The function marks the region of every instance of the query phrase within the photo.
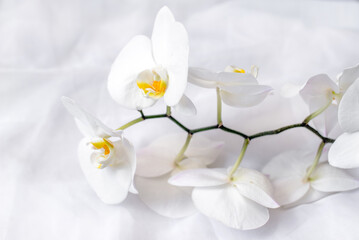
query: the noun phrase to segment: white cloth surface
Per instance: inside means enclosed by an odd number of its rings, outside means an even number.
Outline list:
[[[111,63],[127,41],[137,34],[151,34],[155,13],[165,4],[169,6],[178,20],[182,22],[188,30],[190,42],[190,65],[219,71],[231,63],[247,69],[253,64],[260,66],[259,81],[279,89],[286,82],[299,83],[318,73],[327,73],[334,78],[344,68],[359,63],[359,1],[227,1],[211,0],[161,1],[69,0],[61,1],[29,0],[25,1],[1,0],[0,5],[0,182],[0,239],[12,240],[23,239],[129,239],[174,239],[227,239],[357,239],[359,235],[359,191],[334,194],[315,203],[288,209],[271,210],[270,220],[265,226],[256,230],[244,231],[232,230],[199,214],[184,219],[174,220],[159,216],[144,205],[137,196],[132,194],[120,205],[105,205],[96,196],[85,180],[78,163],[76,150],[81,136],[72,118],[61,104],[59,97],[65,95],[74,99],[110,126],[115,128],[138,116],[137,112],[121,108],[110,98],[106,88],[106,81]],[[277,91],[258,106],[248,109],[237,109],[224,106],[223,115],[225,125],[250,134],[302,121],[309,112],[307,107],[299,97],[288,99],[281,98]],[[315,152],[320,139],[304,129],[294,129],[276,136],[270,136],[252,140],[242,166],[260,169],[272,156],[289,149],[311,149]],[[187,93],[198,108],[198,115],[194,118],[176,115],[186,126],[193,128],[216,124],[215,92],[189,85]],[[168,132],[182,131],[166,119],[145,121],[125,131],[126,137],[132,141],[137,149],[149,143],[152,138]],[[199,134],[212,138],[226,141],[225,151],[213,166],[228,166],[234,162],[242,142],[240,137],[216,130]],[[144,113],[163,113],[165,108],[161,102]],[[358,177],[357,170],[351,170]]]

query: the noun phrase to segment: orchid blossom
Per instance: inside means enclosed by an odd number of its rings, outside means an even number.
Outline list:
[[[275,199],[281,206],[290,207],[316,201],[332,193],[352,190],[359,187],[359,182],[343,170],[331,166],[326,162],[319,163],[320,156],[324,145],[321,146],[313,163],[313,152],[308,152],[290,151],[282,153],[276,156],[264,166],[262,172],[268,175],[274,187]]]
[[[357,133],[359,130],[358,104],[359,82],[359,65],[346,69],[338,76],[338,84],[334,83],[328,76],[323,74],[312,77],[307,83],[300,93],[309,106],[312,113],[307,120],[313,119],[314,123],[317,127],[324,126],[324,130],[326,135],[338,124],[344,132],[336,140],[329,151],[328,160],[330,164],[336,167],[347,168],[359,167],[359,153],[356,142],[358,141],[359,136]],[[323,116],[316,116],[323,113]]]
[[[114,204],[122,202],[127,196],[129,191],[135,193],[137,192],[132,184],[136,166],[136,158],[134,149],[131,143],[122,136],[122,132],[112,130],[105,125],[99,120],[86,111],[78,105],[71,99],[66,97],[62,97],[62,101],[67,110],[73,115],[80,130],[86,137],[79,143],[78,151],[81,168],[90,185],[102,201],[108,204]]]
[[[271,87],[264,85],[259,85],[257,79],[258,70],[257,67],[253,66],[250,74],[246,73],[244,70],[234,66],[227,66],[224,72],[217,73],[212,71],[200,68],[189,68],[189,82],[205,88],[216,88],[220,95],[223,102],[230,106],[239,107],[250,107],[261,103],[272,89]]]
[[[311,114],[307,120],[308,123],[312,118],[315,126],[322,132],[327,136],[338,124],[337,120],[338,110],[338,106],[339,106],[343,96],[348,89],[359,76],[359,64],[357,66],[350,68],[344,70],[338,77],[336,83],[332,80],[325,74],[321,74],[314,76],[308,80],[304,87],[300,90],[300,94],[305,102],[308,104]],[[316,117],[321,114],[321,116]]]
[[[191,194],[192,188],[178,187],[171,185],[167,182],[171,176],[186,169],[199,168],[204,168],[215,161],[221,150],[223,143],[212,141],[200,136],[194,136],[185,152],[181,155],[181,148],[184,141],[183,136],[175,134],[176,135],[167,135],[155,140],[148,146],[139,151],[137,155],[138,163],[136,174],[135,181],[141,200],[151,209],[161,215],[173,218],[178,218],[188,216],[196,212],[191,200]]]
[[[202,214],[215,219],[232,228],[243,230],[259,228],[267,222],[269,218],[269,213],[267,208],[276,208],[280,206],[273,200],[273,192],[271,184],[267,178],[261,173],[252,169],[239,168],[234,172],[221,168],[217,169],[193,169],[180,172],[169,179],[169,183],[178,186],[194,187],[192,194],[192,199],[196,207]]]
[[[187,82],[188,68],[188,54],[189,52],[187,32],[182,24],[176,21],[172,13],[167,7],[163,7],[158,13],[155,21],[151,39],[144,35],[135,36],[122,50],[113,64],[108,79],[108,89],[111,96],[117,103],[127,108],[140,110],[153,105],[159,99],[163,97],[166,105],[187,110],[185,111],[194,114],[196,111],[192,102],[184,94]]]
[[[358,146],[359,138],[359,75],[358,78],[348,89],[342,98],[341,103],[339,106],[338,116],[339,124],[345,133],[339,136],[333,144],[329,151],[329,163],[333,166],[343,168],[354,168],[359,167],[359,144]]]

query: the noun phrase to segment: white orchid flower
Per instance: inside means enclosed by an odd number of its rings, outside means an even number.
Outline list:
[[[342,93],[346,91],[350,85],[354,82],[357,77],[359,77],[359,71],[358,64],[357,66],[351,67],[343,70],[343,72],[339,74],[334,82],[338,85],[339,85],[339,91]],[[307,81],[298,83],[287,83],[282,87],[281,91],[281,95],[285,97],[292,97],[296,95],[307,85],[308,81],[307,79]],[[330,79],[326,74],[321,74],[313,77],[324,78]],[[338,96],[336,96],[337,98],[338,100]]]
[[[319,114],[323,112],[322,116],[317,117],[313,120],[316,127],[327,135],[335,126],[339,124],[344,133],[339,136],[329,151],[328,160],[330,164],[336,167],[347,168],[359,167],[359,152],[356,143],[359,139],[359,122],[358,102],[359,84],[359,65],[351,68],[345,69],[338,77],[337,83],[333,82],[328,76],[323,74],[312,77],[300,92],[301,95],[308,105],[313,114]],[[332,119],[339,119],[337,121]]]
[[[322,132],[327,136],[337,125],[337,121],[332,119],[337,119],[338,111],[338,105],[340,105],[341,100],[343,96],[347,90],[359,76],[359,64],[357,66],[350,68],[344,70],[338,77],[337,82],[335,82],[329,78],[326,74],[321,74],[314,76],[307,81],[304,87],[300,90],[300,94],[303,99],[309,107],[311,114],[316,112],[322,115],[313,119],[314,125]]]
[[[329,151],[328,157],[329,163],[333,166],[343,168],[354,168],[359,167],[359,102],[359,77],[354,83],[350,85],[343,97],[339,106],[338,117],[339,124],[343,130],[345,132],[338,137],[331,147]]]
[[[153,105],[159,99],[163,97],[166,105],[177,107],[178,103],[183,108],[189,109],[188,112],[195,113],[195,108],[193,104],[184,94],[187,83],[188,67],[188,56],[189,50],[187,33],[183,25],[176,21],[172,13],[167,7],[163,7],[158,13],[155,21],[151,39],[144,35],[135,36],[122,50],[113,64],[108,79],[108,89],[111,96],[117,103],[127,108],[140,110]]]
[[[134,193],[137,193],[132,184],[136,165],[136,158],[134,148],[131,143],[122,136],[122,132],[112,130],[106,126],[99,120],[86,111],[78,105],[71,99],[66,97],[62,97],[62,101],[67,110],[73,115],[79,128],[86,137],[79,143],[78,151],[81,168],[90,185],[102,201],[108,204],[114,204],[122,202],[127,196],[129,190]]]
[[[221,97],[224,103],[231,106],[238,107],[250,107],[261,103],[272,90],[271,86],[262,85],[258,84],[257,78],[258,71],[257,67],[253,66],[250,74],[245,73],[245,70],[232,66],[227,66],[224,72],[217,73],[212,71],[200,68],[189,68],[189,82],[205,88],[218,88]]]
[[[202,136],[194,135],[182,159],[176,159],[185,139],[183,135],[176,135],[167,135],[157,139],[145,148],[139,151],[137,155],[138,163],[136,174],[135,181],[141,200],[150,208],[154,211],[163,216],[174,218],[178,218],[188,216],[196,212],[191,199],[191,194],[192,188],[178,187],[169,184],[168,179],[174,174],[186,169],[199,168],[204,168],[215,161],[221,150],[223,142],[210,141]]]
[[[207,216],[215,219],[230,227],[242,230],[246,230],[258,228],[265,224],[269,218],[269,213],[267,208],[276,208],[280,206],[272,199],[273,192],[271,184],[265,175],[257,171],[243,168],[239,168],[230,178],[227,169],[194,169],[181,172],[169,179],[169,183],[178,186],[187,186],[194,187],[192,194],[192,199],[197,209],[202,213]]]
[[[309,79],[304,87],[300,92],[301,96],[308,106],[310,113],[318,113],[322,115],[316,117],[312,120],[317,129],[321,132],[326,136],[338,125],[337,120],[338,105],[341,99],[342,94],[339,89],[339,86],[333,81],[325,74],[320,74],[313,77]]]
[[[332,193],[351,190],[359,187],[359,182],[343,170],[331,166],[325,162],[318,164],[308,178],[308,172],[311,167],[313,160],[313,153],[306,153],[295,151],[288,151],[278,155],[265,165],[262,172],[268,175],[274,187],[275,197],[276,201],[282,206],[289,207],[316,201]]]

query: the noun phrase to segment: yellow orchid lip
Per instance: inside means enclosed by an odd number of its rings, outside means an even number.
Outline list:
[[[167,84],[168,80],[167,73],[165,73],[165,76],[162,76],[153,69],[152,71],[150,70],[146,70],[140,73],[136,81],[137,85],[141,90],[145,96],[150,97],[154,99],[158,99],[164,96],[165,93],[167,88]]]
[[[153,81],[152,84],[147,83],[145,82],[141,82],[137,81],[137,86],[143,91],[145,95],[156,99],[163,97],[165,93],[167,86],[167,84],[162,80],[158,81]]]
[[[238,73],[245,73],[245,70],[243,69],[238,68],[234,68],[233,71],[233,72]]]
[[[108,162],[112,154],[114,146],[108,139],[102,138],[101,140],[97,141],[90,142],[94,148],[98,150],[102,150],[103,152],[98,154],[96,157],[96,164],[98,169],[102,169],[108,165]]]
[[[226,67],[224,71],[227,72],[237,73],[241,73],[243,74],[247,72],[243,69],[232,65],[230,65]]]

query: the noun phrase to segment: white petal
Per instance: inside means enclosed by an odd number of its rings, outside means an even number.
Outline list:
[[[151,40],[152,40],[154,57],[157,63],[158,64],[169,63],[170,53],[175,50],[171,48],[174,46],[172,41],[176,40],[171,35],[173,26],[176,22],[175,18],[174,18],[173,14],[167,6],[163,6],[158,12],[155,20]]]
[[[129,189],[129,193],[130,192],[134,194],[138,194],[138,191],[136,187],[135,186],[134,181],[133,181]]]
[[[175,168],[175,159],[177,154],[180,150],[182,146],[185,141],[185,135],[166,135],[155,140],[149,145],[145,148],[142,149],[137,152],[137,168],[136,175],[144,177],[154,177],[162,175],[167,173],[171,171]]]
[[[259,67],[255,65],[252,65],[251,68],[251,73],[256,79],[258,77]]]
[[[331,192],[346,191],[358,188],[359,186],[359,182],[350,175],[344,170],[333,167],[326,163],[324,163],[319,165],[313,173],[311,177],[314,180],[311,180],[311,186],[315,189],[319,191],[326,192]]]
[[[344,92],[349,88],[351,84],[359,78],[359,64],[355,66],[350,68],[344,69],[341,75],[338,77],[340,90],[343,92]]]
[[[328,156],[328,160],[331,165],[335,167],[344,168],[354,168],[359,167],[359,150],[358,146],[359,138],[359,132],[354,133],[345,133],[338,137],[329,150]]]
[[[105,125],[99,120],[85,110],[74,101],[71,99],[67,97],[63,96],[61,99],[63,103],[66,108],[75,118],[79,128],[81,131],[85,136],[96,137],[106,138],[112,136],[116,137],[120,137],[122,136],[122,132],[118,131],[114,131]]]
[[[296,206],[303,204],[305,204],[317,201],[329,195],[330,195],[330,193],[322,192],[316,190],[312,188],[309,188],[309,191],[301,198],[297,201],[294,202],[294,203],[283,206],[286,208],[288,208]]]
[[[313,160],[313,153],[306,153],[299,151],[288,151],[280,154],[274,157],[271,161],[266,164],[262,170],[263,173],[267,174],[272,182],[274,188],[274,192],[275,200],[281,205],[286,205],[294,202],[303,197],[309,189],[310,185],[307,183],[303,182],[304,176],[305,178],[307,168],[310,166]]]
[[[130,142],[125,138],[123,136],[122,140],[121,145],[119,143],[119,149],[120,147],[121,151],[119,151],[115,154],[121,155],[117,158],[122,159],[124,160],[122,161],[127,161],[130,163],[131,167],[131,185],[129,189],[130,192],[136,194],[137,194],[137,190],[135,186],[134,185],[134,177],[136,172],[137,162],[136,154],[135,149],[131,142]]]
[[[201,68],[197,68],[191,67],[190,69],[189,67],[188,80],[189,82],[204,88],[216,88],[217,86],[217,81],[219,80],[218,75],[218,73],[213,72],[206,69]]]
[[[125,139],[122,141],[113,141],[116,159],[117,158],[119,163],[114,166],[109,166],[102,169],[96,168],[90,159],[93,151],[88,144],[88,139],[84,139],[80,142],[78,151],[81,168],[90,185],[102,201],[108,204],[114,204],[122,202],[127,197],[129,189],[132,183],[136,161],[133,147]]]
[[[215,219],[230,227],[242,230],[246,230],[258,228],[264,225],[268,221],[269,217],[268,209],[242,196],[234,186],[228,185],[223,185],[223,186],[200,188],[195,188],[192,193],[192,198],[195,205],[200,212],[207,216]]]
[[[162,175],[172,171],[175,167],[175,158],[185,142],[186,138],[186,135],[174,134],[168,134],[156,139],[148,146],[137,152],[138,164],[136,174],[143,177],[153,177]],[[185,154],[186,157],[198,162],[202,167],[213,163],[221,152],[221,150],[224,144],[223,142],[212,141],[199,135],[194,135]]]
[[[310,184],[308,183],[303,182],[303,177],[285,177],[287,178],[282,178],[273,180],[272,183],[274,187],[274,191],[275,199],[281,206],[283,205],[287,205],[295,202],[300,199],[307,193],[310,188]],[[284,168],[282,168],[282,172]]]
[[[204,168],[202,169],[193,169],[182,171],[179,173],[171,177],[168,181],[170,184],[178,186],[188,186],[197,187],[216,186],[226,184],[228,181],[228,177],[226,173],[226,169],[208,169]]]
[[[239,168],[233,175],[234,178],[233,182],[237,187],[239,192],[244,196],[266,207],[271,208],[276,208],[280,206],[273,200],[273,190],[270,182],[265,175],[257,171],[249,169]]]
[[[219,85],[221,88],[227,86],[227,87],[232,86],[252,85],[256,85],[259,83],[258,82],[255,77],[251,74],[242,73],[224,72],[220,72],[218,75]]]
[[[216,141],[210,140],[202,136],[196,134],[196,135],[193,136],[189,146],[185,154],[188,157],[196,159],[196,160],[201,162],[205,165],[213,164],[212,163],[217,160],[223,149],[224,143],[225,142],[220,141]]]
[[[148,147],[141,150],[137,152],[137,156],[138,162],[136,174],[143,177],[155,177],[160,176],[169,172],[173,170],[175,166],[174,164],[176,155],[173,151],[165,146],[163,146],[163,151],[158,151],[154,148]]]
[[[181,23],[176,22],[171,11],[166,7],[161,8],[156,17],[152,37],[153,54],[157,64],[163,66],[167,70],[169,77],[168,87],[164,96],[165,103],[169,106],[174,106],[179,102],[185,90],[187,84],[188,66],[188,55],[189,51],[187,31]]]
[[[338,125],[338,106],[333,104],[331,104],[325,111],[318,116],[316,117],[312,120],[317,130],[326,136]],[[309,99],[309,104],[310,113],[313,113],[327,105],[329,100],[324,98],[318,97],[313,97]]]
[[[180,163],[179,161],[178,166],[171,172],[171,176],[173,176],[184,170],[195,169],[201,168],[205,168],[207,167],[205,163],[204,165],[204,162],[194,158],[185,158],[187,159],[183,159]]]
[[[323,113],[325,124],[324,122],[325,128],[325,132],[323,133],[327,136],[331,133],[332,133],[334,129],[339,128],[338,117],[338,106],[333,104],[329,106]]]
[[[138,87],[136,81],[138,74],[147,69],[151,69],[155,67],[155,63],[152,54],[152,47],[150,39],[145,36],[135,36],[122,50],[113,64],[108,79],[108,89],[111,96],[117,103],[124,107],[132,109],[142,109],[151,106],[157,101],[145,96],[142,91]]]
[[[306,103],[309,104],[310,101],[312,97],[319,98],[321,99],[317,101],[319,101],[326,103],[331,97],[332,91],[338,93],[339,89],[337,85],[325,74],[320,74],[310,78],[307,82],[305,86],[300,92],[300,94]]]
[[[271,179],[278,179],[295,176],[300,177],[304,177],[307,169],[311,164],[313,160],[313,153],[306,153],[299,151],[286,151],[275,156],[263,167],[262,172],[267,175]]]
[[[359,80],[357,80],[350,86],[344,95],[340,103],[338,112],[339,122],[339,123],[341,127],[344,131],[349,132],[359,131]]]
[[[184,115],[191,116],[198,114],[195,106],[191,100],[185,95],[184,94],[178,104],[173,107],[175,111],[180,113]]]
[[[168,86],[164,96],[164,100],[167,106],[174,106],[179,103],[185,91],[186,85],[187,87],[187,82],[188,66],[183,64],[181,67],[177,66],[173,67],[167,67],[169,78]]]
[[[179,218],[189,216],[193,214],[197,211],[192,202],[191,195],[192,188],[178,187],[171,185],[167,182],[168,180],[169,174],[160,177],[152,178],[144,178],[136,176],[135,181],[139,192],[139,196],[144,203],[150,208],[157,213],[163,216],[173,218]]]
[[[222,89],[221,90],[221,96],[224,103],[231,106],[238,107],[249,107],[254,106],[262,102],[266,97],[272,89],[271,87],[262,85],[246,85],[242,86],[236,86],[226,87]]]

